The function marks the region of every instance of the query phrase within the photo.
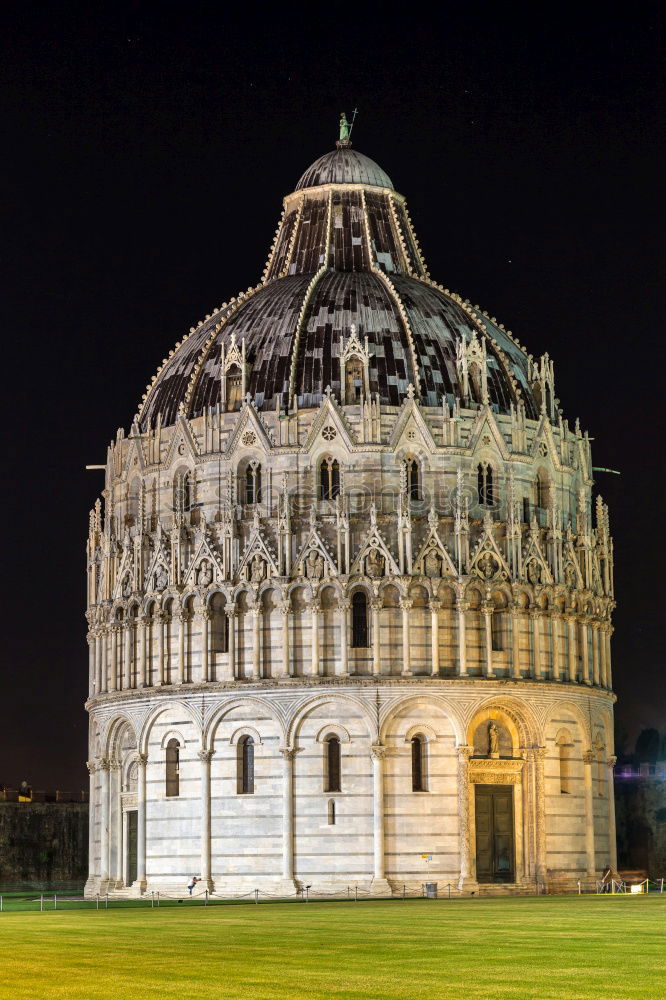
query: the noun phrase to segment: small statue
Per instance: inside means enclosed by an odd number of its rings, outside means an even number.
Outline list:
[[[384,576],[384,559],[379,550],[373,548],[368,555],[366,559],[366,567],[367,575],[373,578],[378,578]]]
[[[429,550],[425,558],[425,572],[428,577],[441,577],[441,559],[435,548]]]
[[[497,726],[492,722],[490,722],[488,730],[488,756],[499,756],[499,742]]]
[[[265,566],[264,561],[258,553],[252,558],[251,569],[251,582],[256,583],[260,583],[264,580],[265,574]]]
[[[122,594],[124,598],[129,598],[132,592],[132,583],[130,574],[126,574],[123,583],[122,590]]]
[[[305,574],[308,579],[318,580],[322,579],[324,566],[322,556],[313,548],[308,554],[305,561]]]
[[[164,566],[160,566],[156,573],[155,578],[155,589],[158,591],[163,591],[167,587],[168,583],[168,575],[166,570]]]
[[[202,586],[207,586],[212,583],[213,577],[212,567],[208,561],[203,559],[200,565],[198,576],[198,583]]]
[[[568,588],[572,589],[575,584],[575,572],[573,567],[569,562],[565,569],[565,581]]]
[[[481,573],[484,578],[489,579],[495,574],[495,561],[492,555],[488,552],[486,552],[479,561],[478,566]]]
[[[536,560],[532,560],[528,566],[528,579],[531,584],[535,585],[541,583],[541,566]]]
[[[347,120],[345,112],[341,112],[339,141],[345,143],[349,142],[349,124]]]

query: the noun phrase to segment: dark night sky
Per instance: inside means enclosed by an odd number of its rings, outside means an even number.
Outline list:
[[[533,353],[551,352],[564,413],[591,431],[595,464],[621,469],[622,478],[598,475],[598,488],[610,503],[616,554],[615,678],[620,719],[633,734],[643,725],[666,726],[664,687],[664,476],[660,447],[664,318],[656,283],[663,276],[664,48],[658,5],[606,7],[601,20],[583,8],[574,16],[542,6],[468,4],[468,14],[441,6],[437,23],[413,6],[356,5],[316,23],[311,8],[277,7],[271,23],[257,6],[231,16],[226,5],[188,4],[175,13],[141,4],[27,4],[3,7],[1,76],[5,140],[2,161],[2,344],[4,368],[2,574],[4,584],[1,668],[4,708],[0,739],[0,782],[15,783],[25,776],[42,789],[85,787],[87,654],[84,615],[86,515],[102,485],[102,473],[84,471],[85,464],[104,462],[107,443],[120,425],[127,428],[146,384],[169,349],[207,312],[259,279],[284,196],[310,162],[333,146],[339,111],[359,106],[354,145],[380,163],[405,195],[433,277],[503,321]]]

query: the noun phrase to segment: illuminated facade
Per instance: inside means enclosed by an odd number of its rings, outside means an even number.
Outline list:
[[[535,360],[501,324],[430,278],[404,202],[386,173],[344,139],[306,171],[284,208],[261,282],[205,317],[170,353],[147,389],[128,435],[121,430],[109,448],[104,496],[91,513],[88,543],[88,584],[91,811],[89,893],[181,889],[192,873],[203,877],[199,888],[230,896],[257,888],[291,893],[305,883],[323,891],[357,884],[383,894],[428,880],[457,883],[464,893],[503,884],[505,890],[592,876],[615,858],[610,637],[614,576],[607,507],[593,496],[589,436],[563,419],[549,355]]]

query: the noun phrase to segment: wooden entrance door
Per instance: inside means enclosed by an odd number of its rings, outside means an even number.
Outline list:
[[[137,880],[137,863],[138,815],[136,810],[131,810],[126,813],[127,819],[127,885],[131,885]]]
[[[515,882],[513,814],[513,786],[475,785],[476,847],[476,858],[477,880],[482,883]]]

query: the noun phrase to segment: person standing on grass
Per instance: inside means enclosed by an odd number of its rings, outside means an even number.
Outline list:
[[[192,896],[193,890],[196,885],[201,879],[195,876],[192,876],[189,883],[187,887],[189,892],[189,895]]]

